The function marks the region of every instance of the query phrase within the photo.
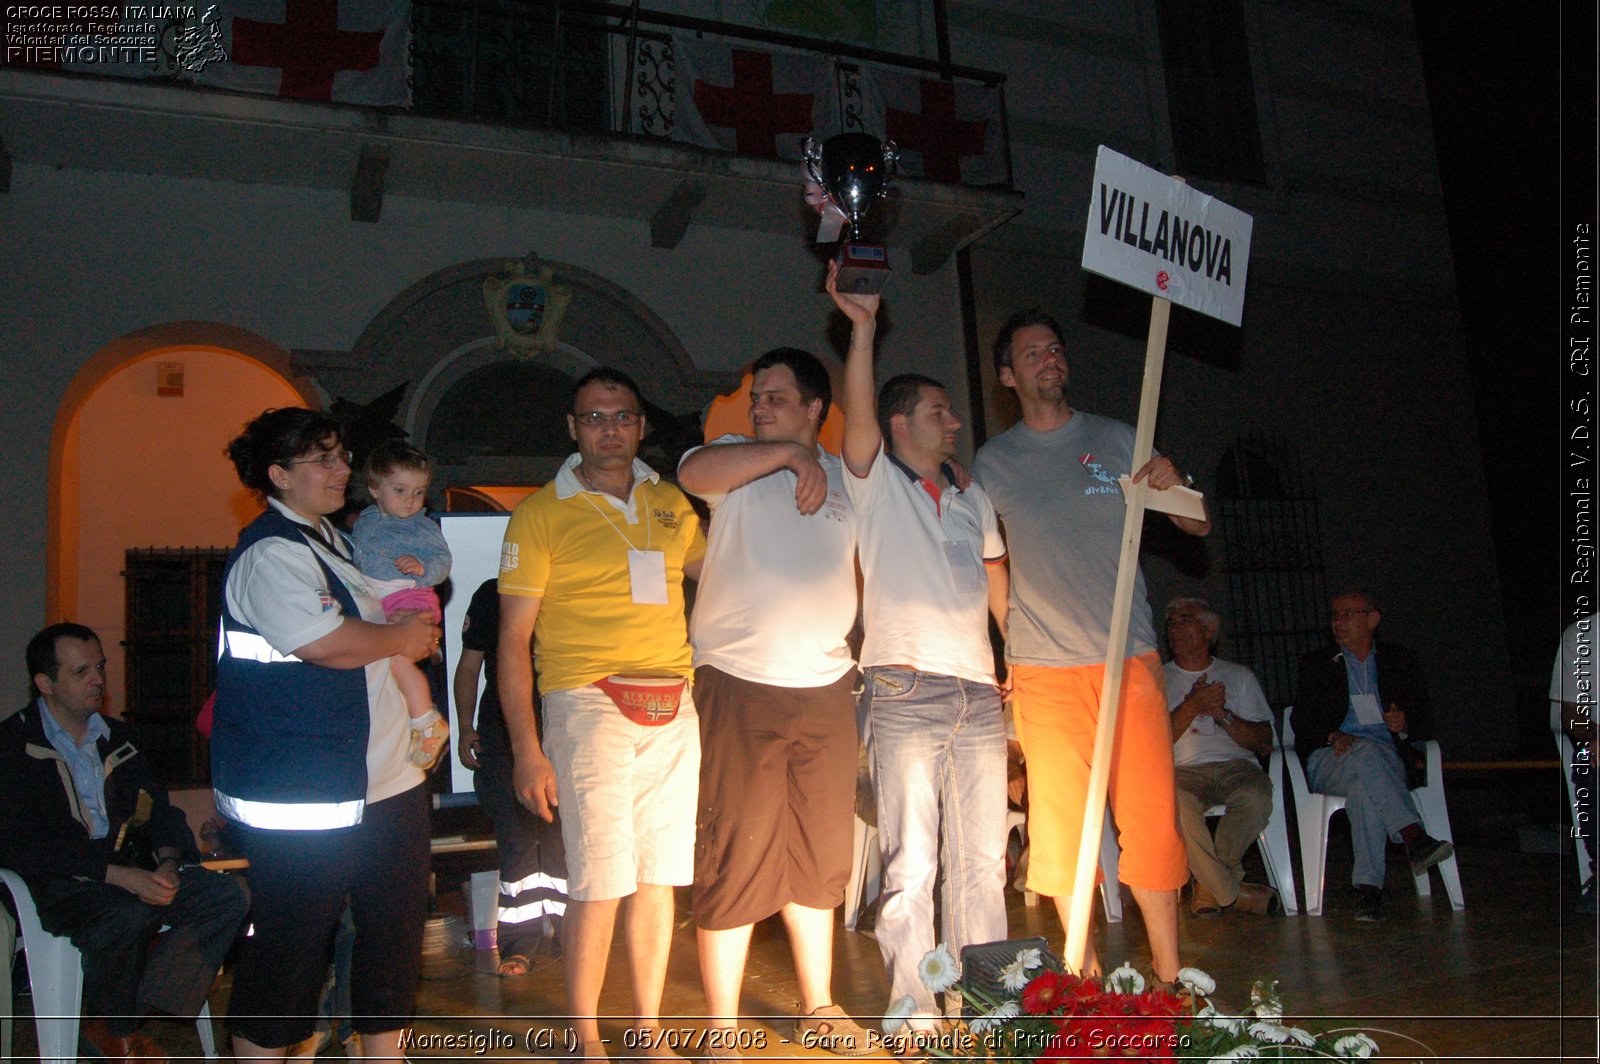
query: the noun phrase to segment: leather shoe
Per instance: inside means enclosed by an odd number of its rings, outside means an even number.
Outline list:
[[[110,1032],[103,1019],[85,1019],[80,1026],[80,1038],[87,1043],[110,1064],[166,1064],[169,1058],[160,1045],[142,1032],[136,1031],[128,1035],[117,1035]]]
[[[1220,916],[1222,907],[1218,900],[1197,878],[1193,884],[1191,903],[1191,913],[1197,917],[1206,918]]]
[[[1357,885],[1358,894],[1355,910],[1355,920],[1362,922],[1379,922],[1383,921],[1383,893],[1380,888],[1368,885]]]
[[[1280,899],[1276,891],[1270,887],[1260,884],[1244,882],[1240,884],[1234,907],[1240,910],[1260,915],[1275,915],[1281,911],[1282,907]]]
[[[1423,876],[1429,869],[1452,856],[1454,851],[1451,843],[1436,839],[1424,833],[1419,835],[1407,849],[1408,861],[1413,877]]]

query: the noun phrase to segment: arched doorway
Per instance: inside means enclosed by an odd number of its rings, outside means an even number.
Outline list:
[[[240,486],[222,450],[248,419],[268,407],[307,404],[308,396],[288,380],[289,356],[284,350],[244,330],[213,323],[187,321],[144,330],[110,343],[86,362],[70,384],[57,413],[51,441],[47,594],[49,617],[76,619],[100,631],[107,655],[112,708],[119,713],[126,704],[124,571],[130,549],[183,550],[229,546],[259,506]]]

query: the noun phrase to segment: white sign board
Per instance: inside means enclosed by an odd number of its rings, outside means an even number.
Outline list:
[[[1102,145],[1098,150],[1082,264],[1084,269],[1237,326],[1241,324],[1252,223],[1251,216]]]
[[[462,625],[473,595],[482,582],[498,576],[501,546],[510,515],[503,513],[448,513],[440,515],[441,528],[452,555],[450,599],[444,608],[443,633],[446,665],[453,671],[461,651]],[[457,718],[453,683],[447,683],[452,738],[447,755],[452,781],[451,792],[472,791],[474,774],[461,764],[456,754],[455,731]],[[479,688],[480,694],[485,681],[480,678]]]

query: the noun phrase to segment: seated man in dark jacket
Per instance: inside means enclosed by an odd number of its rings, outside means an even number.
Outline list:
[[[98,636],[85,626],[63,622],[46,628],[29,642],[26,657],[37,698],[0,724],[0,863],[26,879],[45,930],[69,937],[83,954],[83,1036],[108,1061],[166,1059],[159,1046],[138,1028],[144,1015],[193,1016],[199,1011],[249,905],[242,881],[200,869],[192,832],[132,740],[130,728],[99,713],[105,701],[105,659]]]
[[[1333,598],[1329,620],[1337,647],[1311,653],[1301,660],[1292,724],[1310,790],[1346,797],[1354,850],[1353,881],[1358,893],[1356,919],[1370,921],[1381,920],[1386,844],[1391,837],[1404,844],[1413,876],[1452,856],[1451,844],[1426,835],[1408,789],[1423,783],[1412,742],[1431,739],[1434,727],[1431,701],[1417,656],[1407,648],[1374,639],[1380,616],[1374,598],[1367,592],[1349,590]]]

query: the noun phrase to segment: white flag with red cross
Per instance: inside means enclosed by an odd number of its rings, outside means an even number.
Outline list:
[[[288,97],[379,106],[409,106],[410,0],[217,0],[223,20],[223,45],[228,61],[207,64],[193,79],[202,85]]]
[[[894,141],[899,150],[899,169],[904,175],[977,186],[1005,183],[1008,179],[999,89],[970,82],[944,81],[932,76],[901,73],[874,66],[863,69],[864,122],[868,131]]]
[[[671,137],[701,146],[769,158],[801,159],[803,140],[815,131],[823,133],[837,124],[833,67],[830,60],[799,54],[767,51],[720,42],[674,37],[676,118]]]

